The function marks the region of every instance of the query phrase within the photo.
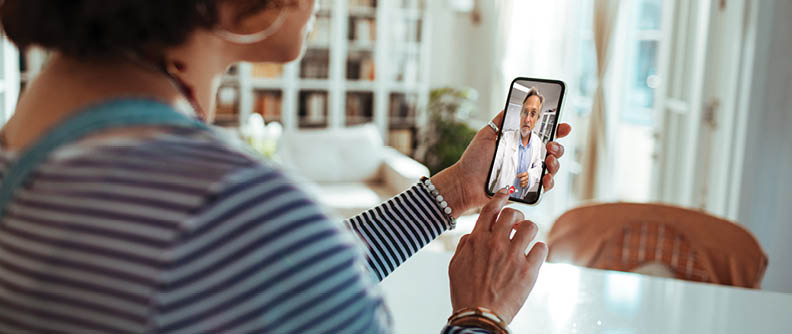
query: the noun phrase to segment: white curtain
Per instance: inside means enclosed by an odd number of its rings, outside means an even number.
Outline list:
[[[575,45],[578,37],[577,28],[579,0],[502,0],[511,3],[511,8],[503,8],[509,12],[501,14],[505,17],[503,25],[509,32],[504,49],[503,68],[504,79],[501,93],[504,99],[509,82],[515,77],[522,76],[568,80],[574,76],[574,65],[577,58],[570,52]]]
[[[582,199],[587,200],[600,198],[601,183],[607,178],[607,173],[605,163],[608,159],[608,130],[605,81],[609,71],[609,64],[612,57],[612,47],[618,20],[620,0],[594,0],[593,27],[594,41],[597,57],[597,88],[593,100],[592,110],[589,122],[588,137],[586,141],[586,150],[583,157],[583,182]]]
[[[494,18],[497,25],[495,37],[495,46],[493,50],[493,58],[495,63],[493,68],[491,82],[491,91],[482,93],[489,93],[492,98],[490,102],[491,104],[488,109],[490,114],[496,113],[502,109],[504,105],[502,96],[504,96],[511,78],[506,77],[505,68],[506,64],[505,59],[507,54],[509,42],[512,36],[511,24],[513,10],[514,12],[513,0],[499,0],[495,2],[495,12]],[[490,115],[484,118],[490,118],[495,115]]]
[[[577,49],[580,38],[579,29],[582,15],[591,15],[584,12],[579,0],[499,0],[500,29],[507,33],[495,38],[501,38],[502,52],[500,64],[496,64],[498,71],[493,76],[491,97],[493,96],[491,110],[498,111],[503,109],[508,87],[512,80],[517,76],[556,79],[562,80],[568,84],[567,98],[569,98],[577,76],[579,53]],[[564,166],[564,174],[557,175],[555,189],[542,200],[542,205],[531,209],[535,216],[544,215],[548,221],[572,206],[570,164]],[[574,144],[571,140],[563,139],[568,155],[564,160],[571,161]],[[565,112],[572,112],[571,104],[566,103]],[[569,116],[562,116],[561,122],[568,121]]]

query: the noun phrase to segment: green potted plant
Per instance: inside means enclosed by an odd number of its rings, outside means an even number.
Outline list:
[[[475,89],[469,88],[445,87],[431,90],[428,108],[429,122],[420,135],[420,142],[416,154],[416,158],[424,163],[430,170],[434,174],[452,165],[459,160],[470,141],[474,138],[476,131],[467,125],[466,121],[475,109],[478,94]]]

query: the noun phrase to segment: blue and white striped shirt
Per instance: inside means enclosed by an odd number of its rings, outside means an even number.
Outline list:
[[[212,332],[317,333],[389,333],[390,319],[375,282],[387,276],[408,258],[448,228],[448,222],[428,193],[417,185],[385,203],[346,221],[346,228],[329,220],[317,205],[278,170],[240,152],[213,135],[195,130],[169,129],[155,136],[94,138],[66,145],[56,150],[17,193],[0,221],[0,332],[169,332],[192,333]],[[15,157],[13,153],[0,151],[0,173],[4,174]],[[489,333],[480,329],[446,327],[443,333]]]

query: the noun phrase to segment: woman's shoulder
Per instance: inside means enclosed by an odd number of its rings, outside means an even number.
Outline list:
[[[40,169],[43,174],[52,173],[88,176],[98,181],[106,180],[111,182],[141,180],[141,184],[173,184],[188,188],[195,194],[210,192],[218,184],[243,171],[273,172],[277,169],[266,161],[250,154],[242,148],[216,133],[189,129],[169,129],[153,134],[111,136],[84,140],[66,145],[54,152],[51,157]]]

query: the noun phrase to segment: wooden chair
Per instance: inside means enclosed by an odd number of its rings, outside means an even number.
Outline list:
[[[557,219],[549,233],[548,240],[549,250],[548,261],[568,263],[593,268],[623,271],[632,271],[641,266],[659,263],[668,268],[675,278],[687,280],[751,288],[759,288],[768,260],[764,251],[752,234],[744,228],[734,223],[702,212],[672,206],[657,204],[614,203],[588,205],[570,210]]]

